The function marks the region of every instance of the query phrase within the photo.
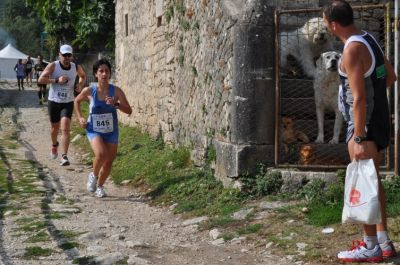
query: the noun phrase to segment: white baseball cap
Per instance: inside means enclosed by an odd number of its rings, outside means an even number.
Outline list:
[[[73,50],[71,46],[67,44],[65,44],[61,46],[60,49],[60,53],[63,54],[69,54],[67,53],[72,54],[73,52]]]

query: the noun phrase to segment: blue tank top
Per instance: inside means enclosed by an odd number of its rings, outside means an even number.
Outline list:
[[[387,74],[385,66],[384,53],[373,36],[366,32],[360,35],[351,36],[346,42],[344,48],[351,42],[362,42],[368,49],[371,55],[372,61],[370,69],[364,74],[365,85],[367,106],[366,115],[366,133],[368,138],[376,142],[377,145],[381,148],[387,147],[390,137],[390,118],[387,95],[386,84],[386,78]],[[348,124],[348,126],[354,128],[353,105],[354,100],[351,91],[347,75],[341,71],[339,66],[339,72],[341,83],[339,91],[339,108]]]
[[[91,90],[91,97],[89,109],[89,114],[87,127],[87,131],[102,134],[107,134],[118,133],[118,120],[116,108],[112,105],[106,104],[105,100],[99,100],[97,96],[97,85],[92,85]],[[110,84],[109,87],[109,96],[114,98],[115,91],[115,87]]]

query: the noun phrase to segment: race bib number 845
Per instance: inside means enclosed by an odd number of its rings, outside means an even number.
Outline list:
[[[107,113],[103,114],[92,114],[93,128],[93,129],[95,132],[104,133],[109,133],[113,131],[113,120],[112,113]]]

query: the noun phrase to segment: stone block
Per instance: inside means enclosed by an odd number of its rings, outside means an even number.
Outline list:
[[[230,186],[235,178],[242,174],[255,172],[257,164],[262,163],[269,164],[273,162],[274,154],[274,149],[273,145],[239,145],[215,140],[214,144],[216,152],[216,160],[215,177],[219,180],[226,186]]]

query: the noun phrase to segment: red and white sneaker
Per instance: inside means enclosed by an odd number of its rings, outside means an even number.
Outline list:
[[[59,144],[57,141],[56,145],[52,145],[51,150],[51,157],[52,159],[56,159],[58,156],[58,148]]]
[[[337,254],[337,258],[343,262],[379,262],[383,261],[382,251],[378,243],[374,248],[370,250],[366,248],[366,246],[365,242],[361,241],[353,241],[353,245],[352,249],[348,251],[343,251]]]
[[[396,250],[394,246],[392,241],[390,240],[386,240],[384,243],[380,244],[379,244],[382,251],[382,256],[385,258],[396,257],[397,255]]]

